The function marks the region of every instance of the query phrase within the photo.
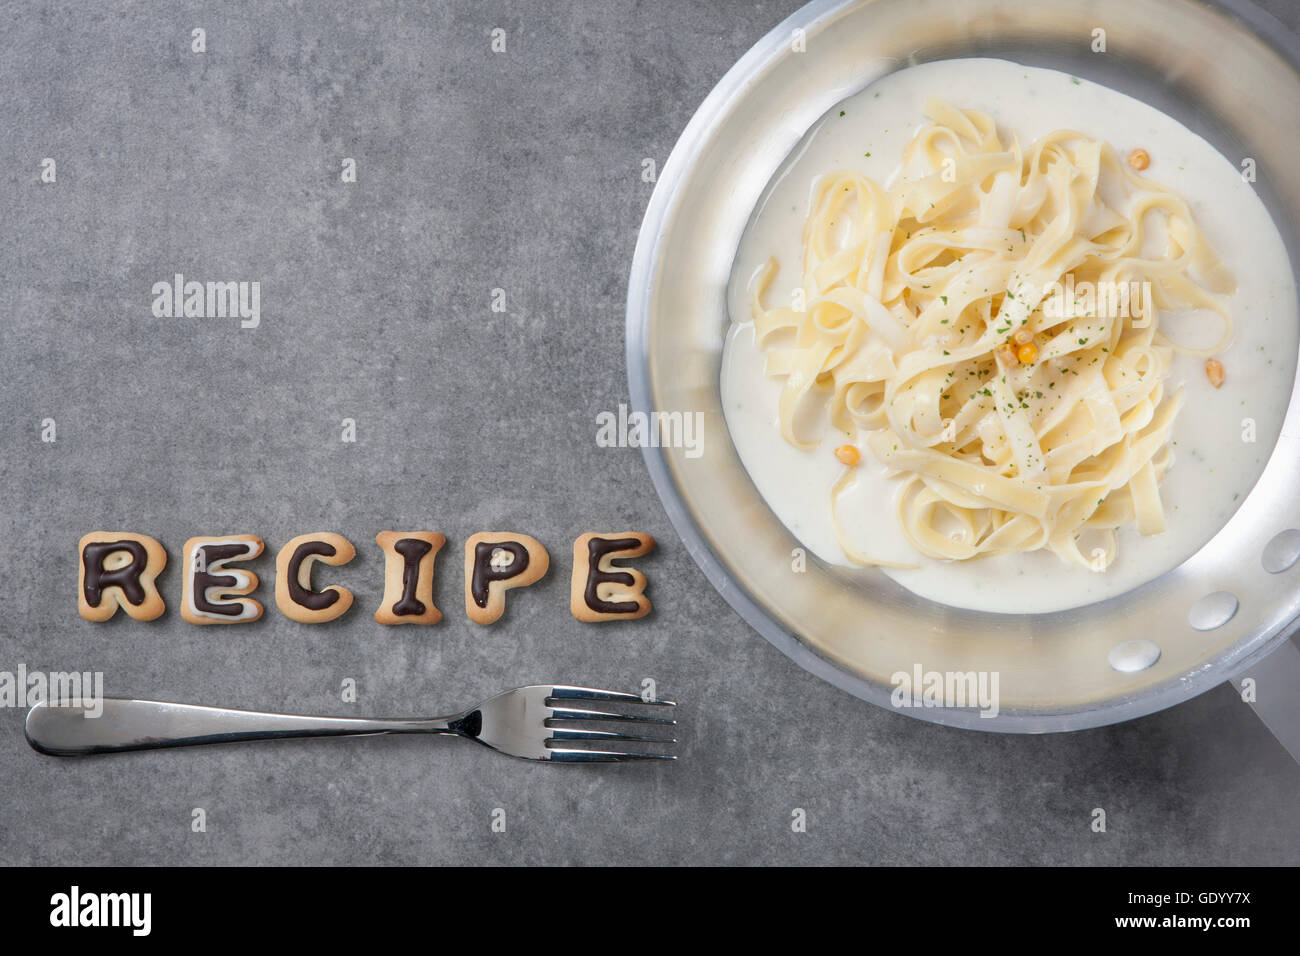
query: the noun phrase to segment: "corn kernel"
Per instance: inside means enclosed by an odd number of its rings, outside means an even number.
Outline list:
[[[1038,351],[1035,345],[1031,342],[1021,345],[1017,351],[1017,358],[1021,364],[1031,364],[1035,362],[1038,356]]]
[[[1209,359],[1205,364],[1205,369],[1207,377],[1213,387],[1220,388],[1224,382],[1225,376],[1224,368],[1221,362],[1215,359]]]
[[[835,452],[836,457],[844,464],[851,467],[857,465],[860,460],[860,454],[858,449],[852,445],[846,444],[838,447]]]
[[[1138,148],[1133,150],[1128,154],[1127,161],[1132,168],[1139,171],[1147,169],[1150,164],[1150,154],[1144,149]]]

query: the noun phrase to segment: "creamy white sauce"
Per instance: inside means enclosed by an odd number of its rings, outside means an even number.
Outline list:
[[[919,566],[885,573],[924,598],[959,607],[1010,613],[1044,612],[1080,606],[1123,593],[1176,567],[1207,543],[1233,514],[1258,479],[1279,434],[1295,375],[1298,329],[1295,286],[1285,247],[1265,208],[1237,168],[1200,137],[1156,109],[1116,91],[1061,73],[992,59],[960,59],[917,65],[889,75],[833,108],[806,137],[767,188],[738,248],[728,291],[732,326],[725,345],[721,385],[724,412],[736,449],[760,493],[791,533],[824,562],[851,566],[836,538],[830,511],[831,486],[845,471],[832,450],[845,441],[824,415],[816,416],[822,442],[814,452],[802,451],[784,442],[776,424],[781,382],[763,374],[763,355],[754,342],[746,285],[754,270],[772,255],[781,266],[766,301],[786,305],[800,279],[802,231],[814,180],[842,167],[888,183],[911,136],[923,121],[922,104],[932,94],[992,115],[1003,133],[1016,132],[1023,146],[1060,127],[1111,142],[1122,155],[1139,146],[1152,155],[1147,176],[1174,189],[1188,201],[1200,228],[1238,282],[1229,302],[1236,324],[1235,341],[1220,355],[1227,381],[1216,391],[1206,379],[1203,359],[1175,355],[1168,389],[1185,384],[1185,403],[1173,428],[1175,462],[1160,486],[1169,530],[1146,538],[1130,527],[1119,532],[1117,558],[1107,571],[1096,572],[1068,564],[1047,550],[961,562],[939,561],[922,556],[906,541],[893,512],[899,480],[888,478],[864,442],[856,482],[838,501],[840,524],[854,548],[877,557]],[[1189,345],[1212,345],[1217,325],[1208,315],[1164,313],[1161,328]],[[1252,419],[1255,441],[1242,439]]]

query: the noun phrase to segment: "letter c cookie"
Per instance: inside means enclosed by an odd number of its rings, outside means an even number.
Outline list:
[[[277,556],[276,602],[281,612],[290,619],[304,623],[323,623],[341,617],[351,606],[355,597],[349,589],[335,585],[314,591],[312,583],[312,568],[317,562],[334,566],[348,564],[355,555],[355,547],[344,537],[335,533],[321,532],[297,536],[283,546]]]

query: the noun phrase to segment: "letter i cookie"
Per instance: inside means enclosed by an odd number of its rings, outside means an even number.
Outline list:
[[[571,612],[576,619],[586,622],[601,622],[639,619],[651,611],[651,603],[644,593],[647,581],[643,573],[633,568],[614,565],[614,561],[640,557],[650,552],[656,546],[653,537],[642,533],[629,532],[614,534],[585,533],[575,540],[571,592]]]
[[[79,576],[78,609],[82,617],[92,622],[101,622],[112,618],[120,606],[131,618],[140,621],[152,621],[163,614],[166,606],[156,586],[156,578],[166,565],[167,557],[162,544],[152,537],[127,532],[93,532],[82,537],[79,543]]]
[[[549,554],[542,544],[530,536],[507,532],[476,533],[467,540],[465,552],[466,590],[466,611],[471,620],[481,624],[491,624],[503,616],[505,605],[505,591],[532,584],[544,577],[549,567]]]
[[[433,601],[433,579],[435,558],[447,539],[438,532],[402,532],[384,531],[377,535],[376,541],[385,554],[385,578],[384,593],[381,605],[375,613],[375,621],[385,625],[399,625],[404,624],[433,625],[441,620],[442,614]]]
[[[283,546],[277,556],[276,603],[281,612],[290,619],[303,623],[322,623],[341,617],[351,606],[355,597],[349,589],[335,585],[314,591],[312,583],[312,569],[317,562],[333,566],[345,565],[355,557],[355,548],[349,540],[336,533],[320,532],[297,536]]]
[[[230,567],[229,563],[248,561],[260,556],[264,546],[261,539],[251,533],[218,537],[196,537],[188,540],[183,547],[183,588],[181,614],[186,621],[196,625],[246,623],[260,619],[264,608],[259,602],[248,597],[259,586],[259,578],[251,571]]]

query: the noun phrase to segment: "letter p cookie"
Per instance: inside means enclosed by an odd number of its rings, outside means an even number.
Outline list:
[[[541,543],[527,535],[508,532],[486,532],[472,535],[466,542],[465,558],[466,574],[466,611],[471,620],[481,624],[490,624],[501,618],[505,608],[505,591],[532,584],[544,577],[549,567],[549,554]]]

